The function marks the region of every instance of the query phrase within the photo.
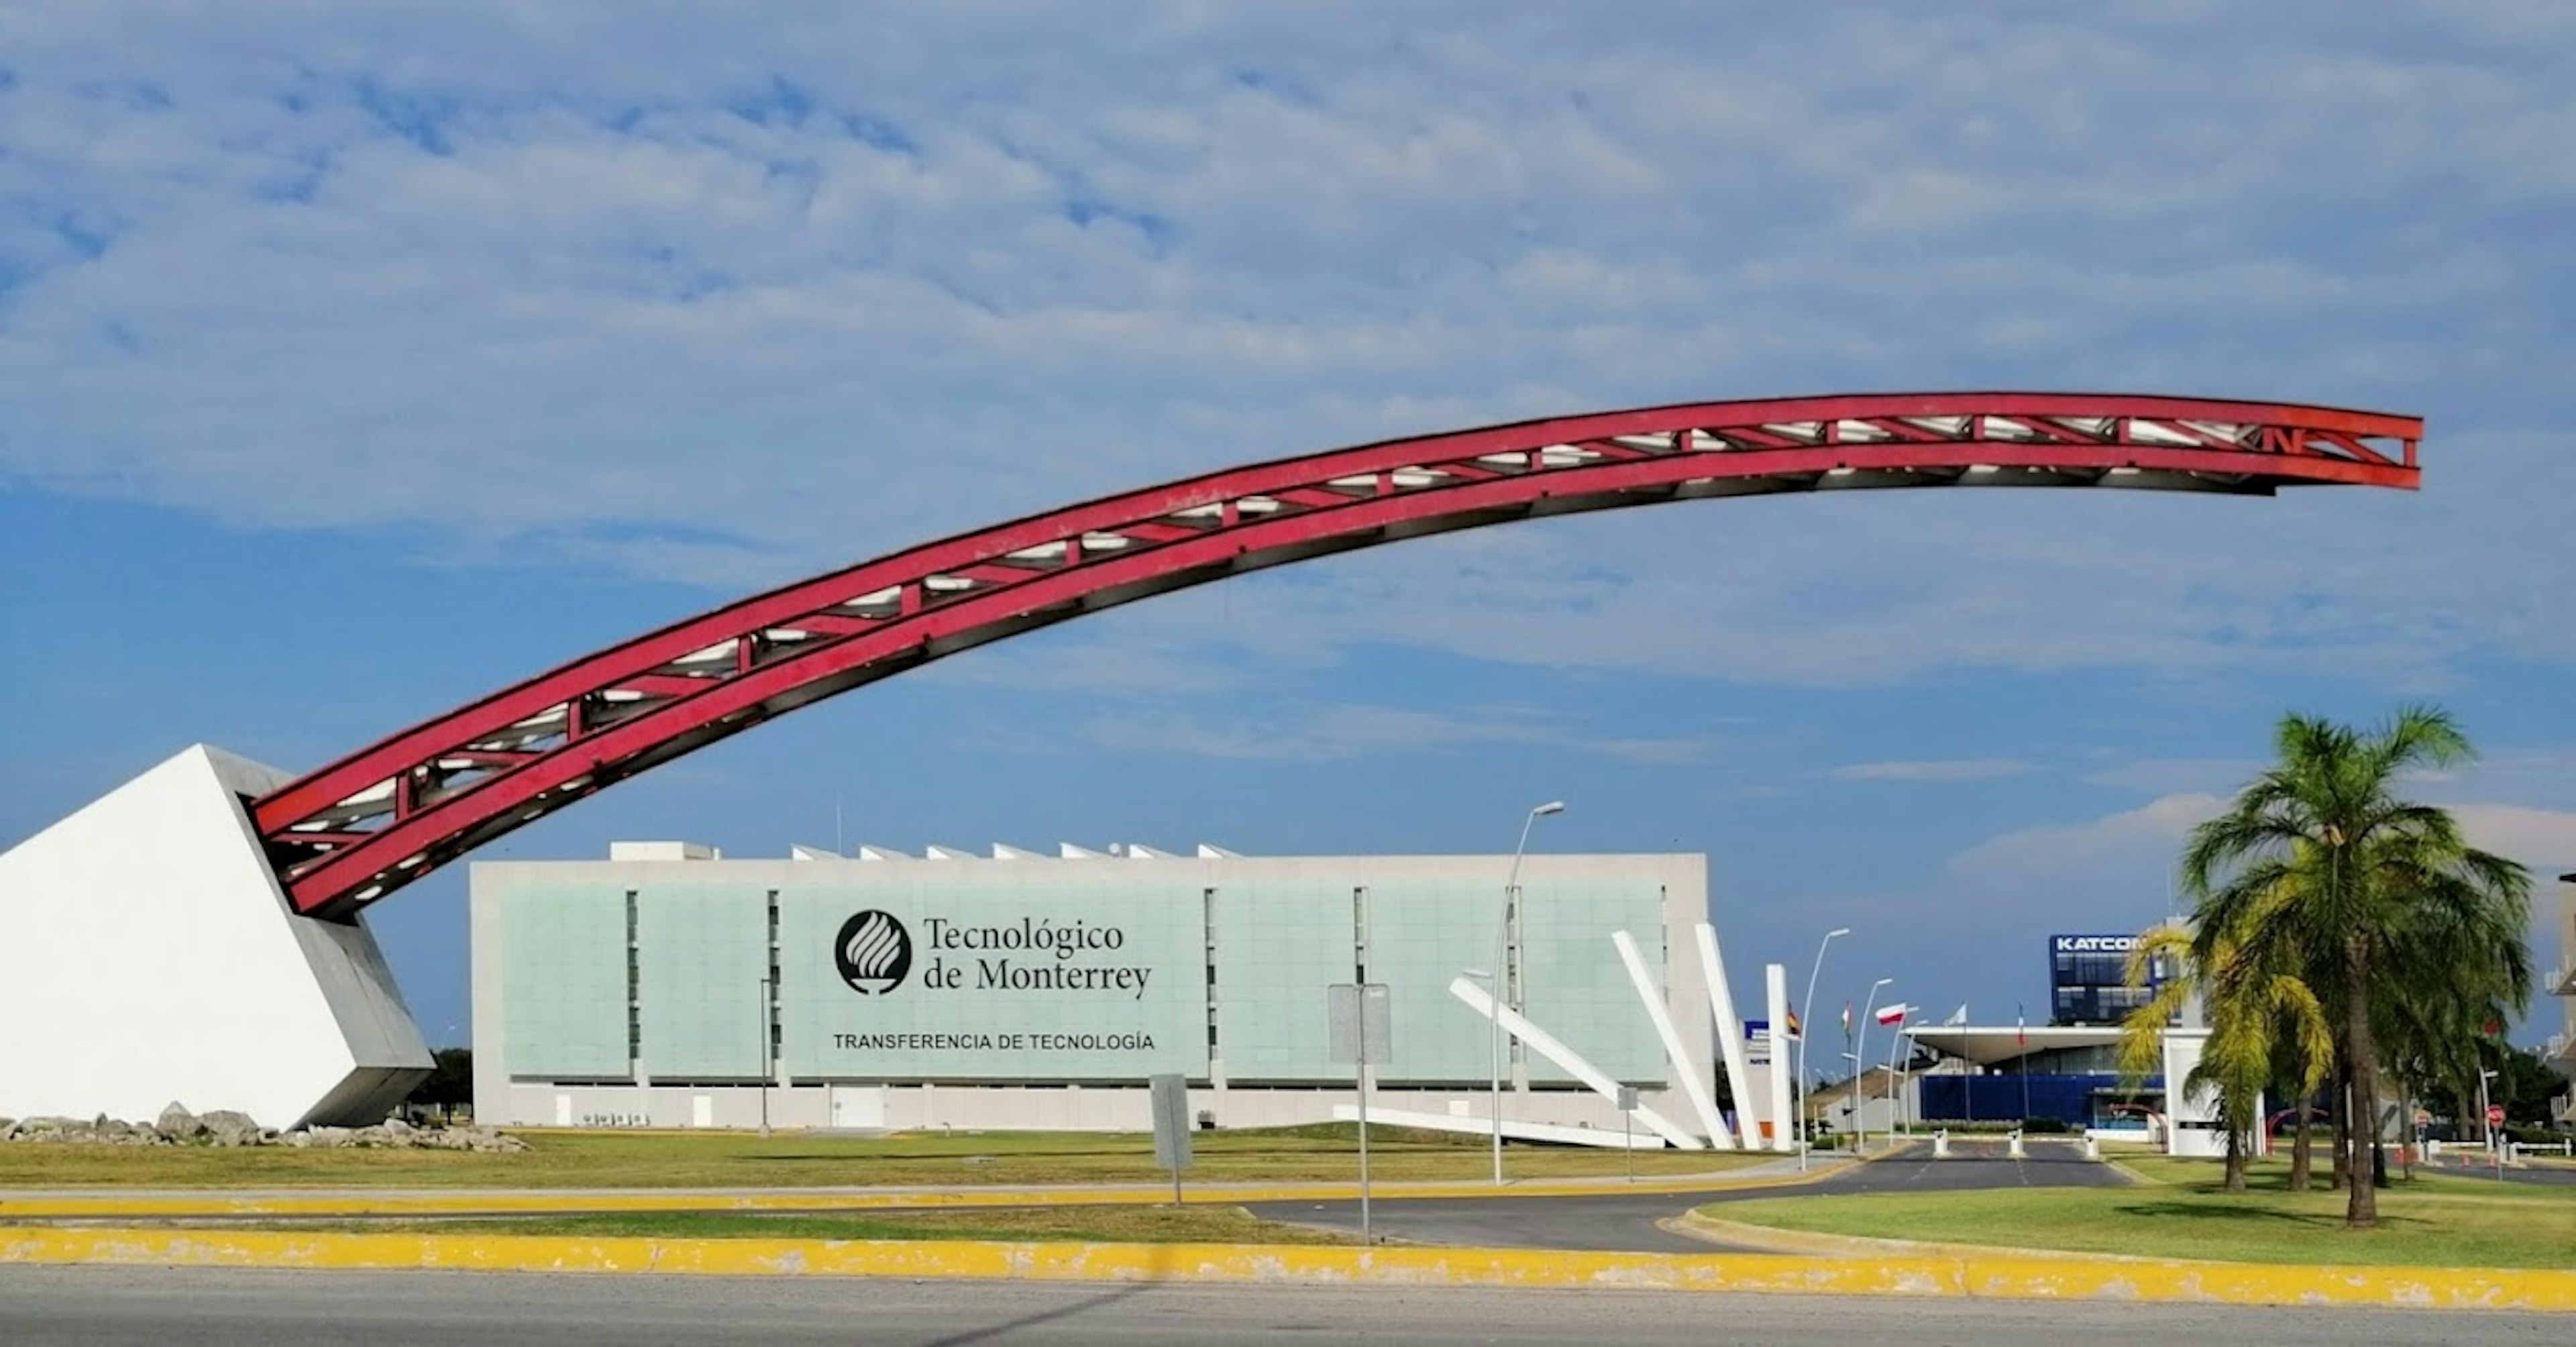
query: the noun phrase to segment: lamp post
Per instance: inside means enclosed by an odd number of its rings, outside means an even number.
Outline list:
[[[759,1091],[760,1105],[759,1135],[766,1138],[772,1133],[769,1115],[769,1088],[772,1076],[771,981],[764,975],[758,982],[759,996],[760,1028],[759,1038],[762,1067]]]
[[[2490,1152],[2495,1174],[2501,1179],[2502,1150],[2497,1147],[2495,1139],[2495,1125],[2490,1119],[2490,1101],[2488,1081],[2498,1075],[2499,1071],[2482,1068],[2479,1073],[2480,1118],[2482,1133]]]
[[[1500,1072],[1500,1036],[1498,1032],[1489,1032],[1489,1083],[1490,1107],[1493,1119],[1493,1146],[1494,1180],[1498,1185],[1502,1182],[1500,1125],[1501,1111]],[[1493,971],[1481,968],[1468,967],[1461,970],[1463,976],[1486,985],[1498,1011],[1501,997],[1499,977]]]
[[[1489,1016],[1489,1052],[1494,1064],[1492,1088],[1492,1182],[1499,1187],[1504,1182],[1502,1116],[1499,1066],[1501,1054],[1499,1008],[1508,1003],[1510,988],[1516,984],[1509,961],[1508,942],[1518,899],[1518,874],[1534,824],[1540,817],[1562,813],[1566,807],[1564,801],[1550,801],[1532,807],[1525,816],[1507,876],[1502,916],[1498,927],[1492,978],[1494,1013]]]
[[[1895,1083],[1898,1053],[1912,1027],[1900,1021],[1893,1034],[1883,1080],[1891,1115],[1888,1124],[1888,1138],[1890,1146],[1894,1145],[1897,1133],[1897,1117],[1900,1099]]]
[[[1853,1054],[1854,1072],[1850,1085],[1855,1153],[1865,1150],[1866,1126],[1861,1110],[1863,1080],[1866,1064],[1866,1036],[1875,1008],[1875,997],[1879,990],[1892,984],[1893,978],[1880,978],[1873,983],[1866,999],[1863,1013],[1858,1024],[1858,1034]]]
[[[1799,1146],[1800,1170],[1806,1172],[1814,1124],[1807,1111],[1810,1078],[1807,1074],[1806,1037],[1812,1026],[1812,1001],[1823,958],[1832,939],[1851,934],[1851,928],[1836,928],[1827,932],[1820,942],[1802,1003],[1798,1040],[1797,1071],[1798,1119],[1803,1132]],[[1739,1109],[1750,1101],[1738,1101]]]

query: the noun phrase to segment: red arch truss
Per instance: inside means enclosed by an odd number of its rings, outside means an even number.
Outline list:
[[[255,801],[251,813],[296,910],[341,917],[480,845],[619,781],[780,714],[970,647],[1144,597],[1262,567],[1434,533],[1542,515],[1698,498],[1864,487],[1985,485],[2127,487],[2261,494],[2301,483],[2416,487],[2420,418],[2305,406],[2126,395],[1959,393],[1867,395],[1696,404],[1573,416],[1378,443],[1236,468],[1097,500],[919,546],[757,595],[603,650],[395,734]]]

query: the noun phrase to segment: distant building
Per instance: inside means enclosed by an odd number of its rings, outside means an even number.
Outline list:
[[[2134,933],[2051,934],[2050,938],[2051,1024],[2066,1026],[2123,1024],[2130,1012],[2151,1000],[2166,977],[2160,958],[2150,969],[2146,986],[2130,986],[2127,980],[2127,962],[2139,943]]]

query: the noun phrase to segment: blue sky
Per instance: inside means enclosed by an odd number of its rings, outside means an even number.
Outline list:
[[[2105,388],[2349,404],[2428,416],[2426,490],[2256,499],[1945,492],[1706,503],[1485,530],[1248,577],[977,651],[702,753],[504,841],[499,855],[593,856],[613,837],[691,837],[755,855],[831,840],[836,801],[851,844],[1219,843],[1247,852],[1506,851],[1529,804],[1567,798],[1541,848],[1706,851],[1731,951],[1803,968],[1822,929],[1844,924],[1820,1002],[1892,975],[1907,1000],[1996,1020],[2044,999],[2045,933],[2135,927],[2162,913],[2175,840],[2250,770],[2285,707],[2363,719],[2429,697],[2459,712],[2488,759],[2421,788],[2538,872],[2576,868],[2576,575],[2562,503],[2576,493],[2576,6],[2523,3],[1645,5],[1156,5],[243,4],[0,5],[0,639],[0,841],[19,839],[191,741],[298,768],[595,646],[768,584],[1030,509],[1235,462],[1477,422],[1636,404],[1847,389]],[[432,1037],[464,1017],[462,878],[409,889],[374,919]]]

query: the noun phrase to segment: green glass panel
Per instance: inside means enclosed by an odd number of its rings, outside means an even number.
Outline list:
[[[630,1075],[624,890],[616,887],[546,887],[507,890],[499,896],[503,996],[507,1010],[502,1045],[504,1068],[513,1077],[539,1079],[597,1079]]]

